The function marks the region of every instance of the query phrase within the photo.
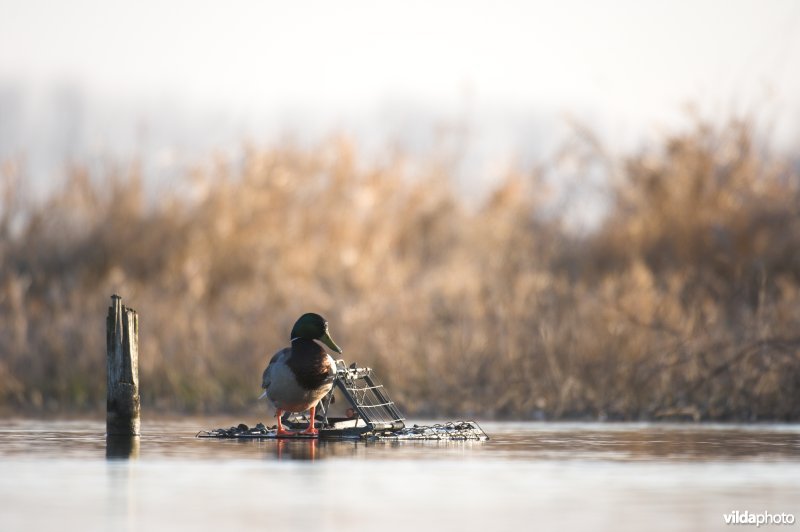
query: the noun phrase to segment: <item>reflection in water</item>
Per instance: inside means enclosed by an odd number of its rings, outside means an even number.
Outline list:
[[[107,474],[107,481],[105,513],[105,518],[108,530],[137,530],[136,518],[137,514],[135,490],[135,472],[133,464],[126,460],[115,460],[108,463]]]
[[[106,512],[106,518],[109,529],[128,531],[137,530],[134,486],[134,473],[131,460],[135,461],[139,457],[140,445],[140,436],[112,435],[106,435],[106,459],[109,463],[108,470],[108,482]]]
[[[199,418],[146,423],[141,437],[106,437],[102,422],[50,421],[45,422],[21,420],[0,421],[0,459],[11,457],[132,459],[165,458],[217,459],[224,458],[270,458],[282,460],[317,461],[331,458],[368,460],[399,459],[421,460],[460,457],[476,459],[525,460],[682,461],[736,461],[742,459],[757,459],[763,461],[800,461],[800,425],[737,425],[585,423],[482,423],[492,439],[486,442],[446,442],[428,441],[382,442],[294,440],[223,440],[194,438],[197,431],[220,423]]]
[[[302,440],[294,441],[283,439],[277,439],[272,447],[275,458],[280,459],[301,460],[314,461],[317,457],[317,452],[318,440]]]
[[[135,459],[139,457],[140,441],[140,436],[106,435],[106,458],[110,460],[113,459]]]
[[[362,442],[352,441],[329,441],[303,438],[294,440],[289,438],[256,440],[252,439],[232,440],[206,440],[211,449],[223,456],[229,455],[228,451],[235,445],[237,455],[254,457],[259,456],[269,460],[292,461],[306,461],[311,462],[336,457],[340,458],[355,457],[359,454],[359,448],[364,448],[366,444]]]
[[[333,458],[356,458],[373,460],[402,458],[421,460],[458,456],[508,460],[544,460],[665,461],[733,461],[744,458],[800,461],[800,430],[754,430],[746,428],[688,425],[653,425],[543,424],[486,424],[491,430],[492,439],[486,442],[388,441],[364,442],[360,441],[302,440],[280,439],[248,440],[203,439],[192,446],[201,456],[210,453],[216,456],[254,456],[253,449],[258,449],[260,455],[270,459],[315,461]]]
[[[618,531],[727,530],[722,516],[733,511],[790,512],[800,519],[800,425],[746,425],[742,426],[548,423],[482,423],[492,439],[486,442],[373,442],[296,440],[219,440],[194,438],[199,429],[223,425],[231,420],[179,419],[145,424],[141,438],[105,439],[103,422],[34,421],[0,421],[0,520],[3,530],[43,530],[53,528],[83,532],[115,530],[219,530],[265,528],[275,529],[372,530],[426,530],[430,528],[477,530],[610,530]]]
[[[795,426],[749,427],[686,425],[628,425],[566,424],[542,424],[524,435],[513,431],[496,435],[492,443],[493,450],[502,453],[506,458],[541,459],[597,459],[631,461],[676,460],[680,461],[735,460],[742,458],[757,458],[763,460],[800,460],[800,434]]]

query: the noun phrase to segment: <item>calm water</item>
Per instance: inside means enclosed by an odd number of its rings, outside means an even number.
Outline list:
[[[143,435],[138,442],[107,447],[103,422],[0,420],[0,529],[4,531],[51,530],[93,531],[98,530],[296,530],[302,527],[323,530],[624,530],[729,530],[722,517],[733,510],[792,514],[800,520],[800,425],[717,426],[695,425],[505,423],[482,424],[492,438],[489,442],[455,443],[417,442],[388,443],[196,440],[197,430],[228,426],[243,420],[227,418],[143,423]],[[759,528],[800,530],[798,524]],[[732,529],[754,529],[746,524]]]

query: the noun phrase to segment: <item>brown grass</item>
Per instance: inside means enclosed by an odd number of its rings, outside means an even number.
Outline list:
[[[510,172],[479,209],[465,207],[445,166],[401,158],[368,163],[348,141],[335,140],[309,151],[286,146],[261,150],[248,147],[242,162],[217,161],[189,173],[184,184],[151,198],[136,167],[97,176],[80,167],[69,168],[64,186],[41,202],[28,201],[17,189],[25,175],[11,163],[2,168],[4,200],[0,217],[0,403],[8,411],[74,411],[102,409],[105,394],[104,317],[112,292],[140,311],[142,405],[145,411],[257,412],[260,372],[272,352],[286,344],[291,323],[303,312],[317,310],[326,316],[347,360],[375,367],[402,408],[412,415],[542,418],[799,420],[800,408],[800,179],[788,162],[764,155],[756,146],[749,125],[734,122],[722,130],[704,126],[667,138],[662,145],[607,164],[610,214],[594,232],[577,237],[551,209],[539,177]]]

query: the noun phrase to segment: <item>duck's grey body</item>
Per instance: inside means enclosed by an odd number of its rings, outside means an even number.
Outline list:
[[[275,408],[291,412],[303,412],[315,406],[332,388],[336,370],[335,360],[320,348],[318,357],[307,357],[297,352],[293,353],[293,347],[286,347],[275,353],[262,375],[262,387],[265,391],[266,396]],[[300,352],[304,351],[296,340],[292,345]]]

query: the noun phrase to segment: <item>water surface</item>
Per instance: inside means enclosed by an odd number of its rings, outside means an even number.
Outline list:
[[[232,530],[238,528],[286,530],[310,527],[320,530],[632,530],[726,530],[723,514],[738,511],[800,514],[800,425],[678,425],[538,423],[482,423],[492,440],[485,442],[404,442],[248,441],[196,439],[198,430],[237,425],[238,419],[185,419],[142,423],[143,435],[138,440],[106,441],[103,421],[0,420],[0,530]],[[793,530],[797,525],[768,528]]]

